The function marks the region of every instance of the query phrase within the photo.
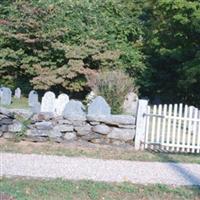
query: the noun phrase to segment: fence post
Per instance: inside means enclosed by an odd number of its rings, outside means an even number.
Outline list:
[[[144,114],[146,114],[147,110],[148,102],[148,100],[139,100],[138,111],[137,110],[136,127],[135,144],[135,149],[138,150],[141,148],[142,149],[144,148],[144,144],[141,146],[142,145],[140,144],[145,142],[145,138],[146,122],[146,118]]]

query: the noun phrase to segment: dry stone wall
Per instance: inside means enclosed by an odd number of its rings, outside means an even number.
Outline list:
[[[104,144],[112,144],[117,145],[126,144],[133,145],[135,134],[135,117],[130,115],[87,115],[82,113],[82,115],[74,115],[56,116],[52,113],[45,112],[37,114],[31,115],[28,113],[17,110],[10,110],[0,108],[0,136],[8,139],[12,139],[19,135],[23,132],[23,139],[35,142],[55,141],[56,142],[74,141],[81,140],[93,143]],[[29,121],[29,123],[25,125],[23,122],[18,119],[19,115],[24,119],[26,119],[22,121]]]
[[[38,96],[36,91],[31,91],[29,95],[29,99],[30,111],[20,110],[8,110],[4,108],[0,109],[0,136],[9,139],[17,137],[15,136],[23,135],[23,139],[30,140],[36,142],[42,142],[52,140],[57,142],[72,141],[78,140],[101,144],[133,144],[136,130],[135,129],[136,120],[134,115],[112,115],[110,107],[103,97],[99,96],[95,97],[88,106],[87,109],[80,101],[74,100],[69,100],[68,95],[62,93],[57,99],[54,93],[49,91],[45,93],[42,99],[41,106],[38,100]]]

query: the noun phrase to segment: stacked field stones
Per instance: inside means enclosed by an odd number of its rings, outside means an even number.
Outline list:
[[[0,108],[0,136],[2,136],[7,139],[14,138],[16,134],[22,131],[22,123],[15,119],[15,113],[3,108]]]
[[[135,135],[135,116],[131,115],[112,115],[110,106],[107,103],[103,98],[99,96],[95,98],[89,106],[86,113],[84,105],[80,101],[72,100],[69,101],[67,97],[63,96],[60,101],[68,101],[64,108],[62,103],[62,110],[57,109],[58,112],[56,114],[52,112],[44,112],[49,109],[47,106],[42,107],[43,112],[38,113],[34,114],[30,117],[30,123],[26,126],[25,139],[30,140],[36,142],[43,142],[51,140],[56,142],[77,141],[85,141],[93,143],[102,144],[113,144],[117,145],[126,144],[133,144],[134,139]],[[4,111],[4,116],[0,122],[0,130],[6,129],[7,130],[3,132],[8,132],[12,130],[13,127],[15,127],[15,132],[19,132],[19,128],[20,127],[16,128],[20,123],[15,119],[13,115]],[[5,127],[5,121],[7,124],[7,129]],[[60,103],[55,106],[58,106]]]

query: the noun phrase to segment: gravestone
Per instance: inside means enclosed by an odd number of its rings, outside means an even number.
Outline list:
[[[10,105],[12,100],[12,92],[9,88],[3,87],[1,89],[1,104],[4,105]]]
[[[29,106],[33,106],[39,102],[38,99],[38,93],[34,90],[32,90],[29,94],[28,98],[28,102]]]
[[[110,107],[103,97],[99,96],[97,96],[92,102],[89,106],[88,109],[88,115],[110,115],[111,113],[111,109]]]
[[[40,113],[41,107],[40,102],[35,102],[31,107],[31,112],[34,114],[39,114]]]
[[[65,118],[70,117],[74,117],[78,116],[82,117],[80,116],[85,116],[84,108],[83,104],[79,101],[74,100],[70,100],[68,104],[66,104],[63,114]]]
[[[21,89],[19,88],[18,87],[15,91],[15,95],[14,93],[15,98],[20,99],[21,97]]]
[[[47,112],[54,113],[55,111],[55,102],[56,98],[54,93],[50,91],[46,92],[42,98],[41,107],[41,112]]]
[[[55,103],[55,111],[58,116],[62,116],[65,108],[66,104],[69,103],[69,96],[66,94],[60,94],[56,100]]]
[[[3,90],[1,86],[0,91],[0,99],[2,96]]]
[[[124,101],[123,106],[123,112],[127,114],[136,115],[138,106],[139,99],[137,95],[138,94],[133,93],[135,92],[131,92],[127,94]]]

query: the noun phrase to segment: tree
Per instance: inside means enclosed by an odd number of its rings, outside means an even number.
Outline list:
[[[144,46],[144,51],[148,58],[149,65],[145,74],[146,78],[143,84],[143,92],[149,96],[160,95],[164,102],[170,102],[179,101],[191,104],[200,105],[199,101],[200,97],[199,93],[197,91],[200,84],[199,72],[200,64],[200,13],[200,5],[198,0],[162,0],[158,1],[154,0],[149,0],[144,12],[146,14],[143,16],[146,21],[146,30]]]
[[[133,76],[137,76],[141,75],[144,68],[144,57],[137,45],[138,37],[142,33],[140,20],[138,18],[140,10],[133,1],[127,0],[118,1],[112,0],[101,1],[79,0],[70,1],[66,0],[39,1],[37,0],[22,0],[18,1],[2,2],[0,8],[0,66],[1,84],[8,85],[14,87],[19,86],[26,91],[33,87],[39,90],[52,90],[56,92],[61,91],[73,93],[81,92],[86,93],[91,88],[89,80],[101,69],[114,69],[121,68]]]

